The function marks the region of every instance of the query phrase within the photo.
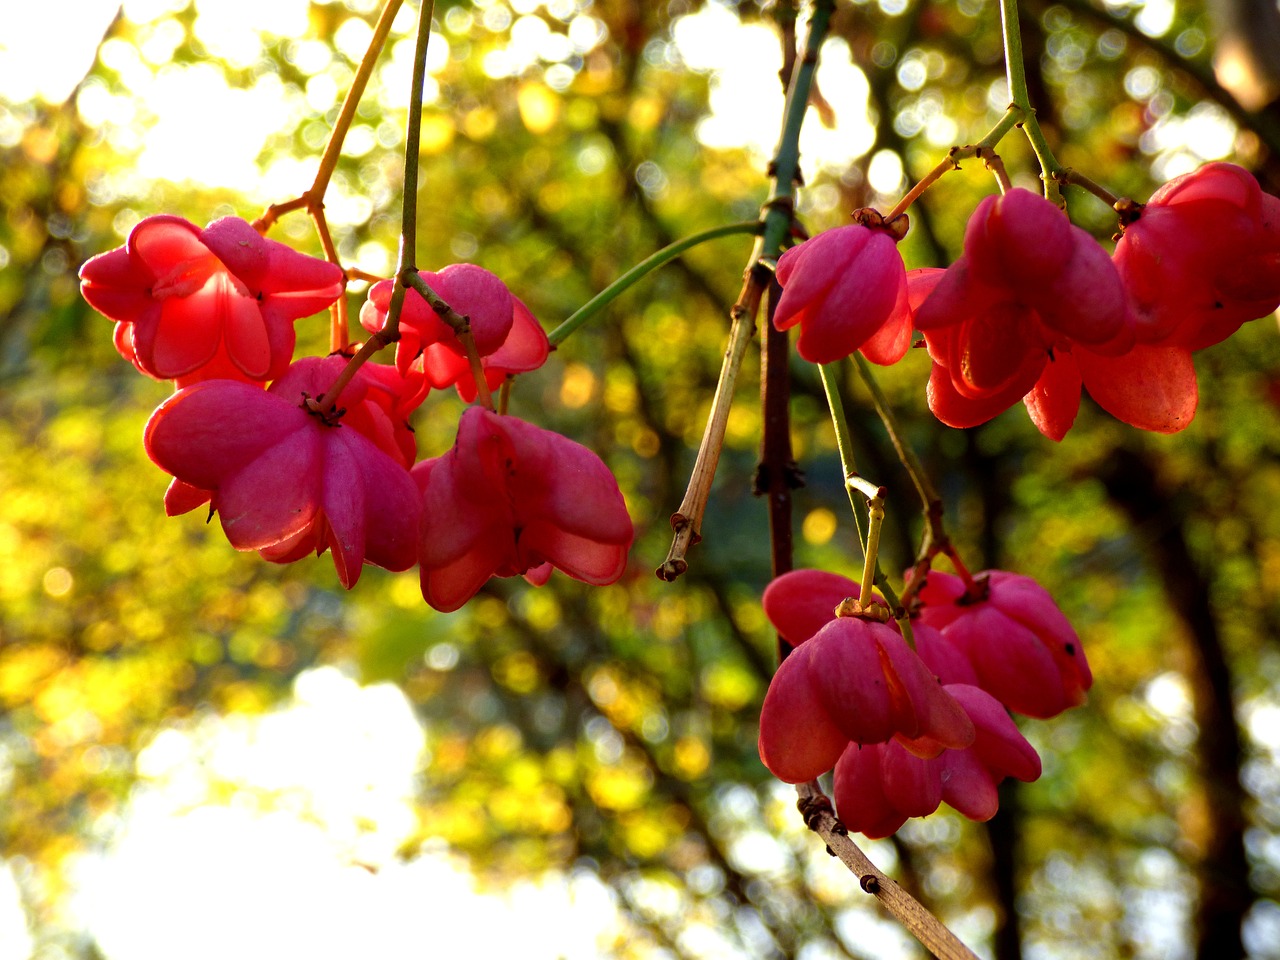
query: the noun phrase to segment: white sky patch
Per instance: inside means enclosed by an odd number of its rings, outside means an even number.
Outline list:
[[[117,0],[45,0],[35,3],[8,0],[0,5],[0,101],[21,102],[37,98],[53,103],[63,102],[92,65],[96,49],[118,6]]]
[[[437,848],[405,862],[394,855],[417,828],[412,795],[424,748],[424,732],[400,689],[386,683],[363,688],[331,667],[301,674],[290,706],[263,716],[216,718],[163,730],[138,757],[140,784],[111,846],[96,854],[82,856],[75,866],[72,913],[110,960],[277,960],[288,955],[333,960],[468,956],[474,960],[587,960],[608,954],[620,933],[613,893],[589,873],[552,873],[499,892],[481,892],[461,859]]]
[[[9,865],[0,861],[0,960],[29,960],[34,944],[19,888]]]
[[[782,62],[777,32],[763,24],[743,24],[725,7],[710,3],[697,13],[679,18],[672,27],[675,44],[684,63],[693,69],[711,74],[709,94],[710,114],[698,124],[697,137],[706,146],[719,149],[746,148],[763,161],[773,156],[785,102],[777,76]],[[808,166],[811,178],[814,165],[839,174],[870,148],[875,134],[868,117],[869,85],[864,74],[852,62],[847,44],[837,37],[824,45],[817,75],[818,88],[834,110],[836,121],[830,129],[822,124],[815,111],[811,111],[800,134],[801,164]]]

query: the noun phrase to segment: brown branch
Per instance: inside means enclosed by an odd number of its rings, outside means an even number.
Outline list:
[[[825,840],[829,852],[843,863],[858,880],[863,890],[877,898],[890,914],[939,960],[978,960],[977,956],[930,912],[896,882],[877,868],[849,836],[847,830],[835,815],[829,800],[815,782],[797,785],[798,806],[808,827]]]

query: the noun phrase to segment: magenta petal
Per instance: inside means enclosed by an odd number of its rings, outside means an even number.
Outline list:
[[[318,428],[305,425],[282,441],[266,449],[261,455],[226,479],[214,492],[213,503],[229,542],[238,549],[247,550],[270,546],[296,534],[308,526],[321,508],[323,455]]]
[[[947,686],[948,693],[959,702],[974,723],[976,733],[972,753],[992,775],[997,783],[1008,775],[1027,783],[1038,779],[1042,770],[1039,755],[1023,736],[1003,706],[986,692],[975,686],[956,684]]]
[[[366,498],[372,491],[366,490],[362,467],[358,459],[361,454],[375,454],[379,452],[357,434],[336,435],[333,428],[328,428],[325,437],[322,506],[329,529],[329,545],[340,581],[348,590],[358,581],[364,560]],[[360,442],[365,443],[366,449],[359,449]]]
[[[910,753],[895,738],[879,748],[884,794],[889,803],[900,813],[910,817],[924,817],[934,812],[942,801],[941,762],[937,759],[923,759]]]
[[[209,502],[211,497],[211,491],[199,488],[174,478],[167,489],[164,498],[165,511],[167,516],[177,516],[188,512]]]
[[[297,407],[254,386],[234,381],[210,380],[183,389],[164,402],[153,414],[144,431],[144,443],[151,459],[167,472],[192,485],[204,489],[214,489],[230,476],[297,431],[306,427],[309,418]]]
[[[833,792],[837,811],[842,823],[849,829],[859,832],[873,840],[891,836],[905,823],[907,816],[895,809],[885,796],[881,763],[883,745],[862,746],[855,743],[846,748],[835,767]]]
[[[520,533],[519,547],[522,554],[533,559],[533,565],[539,565],[541,558],[575,579],[598,585],[614,583],[621,577],[626,567],[629,544],[602,543],[588,536],[572,534],[550,523],[536,520],[527,524]]]
[[[1073,705],[1065,693],[1061,673],[1052,653],[1030,630],[998,611],[989,601],[973,605],[945,629],[944,635],[965,653],[978,675],[981,687],[1010,709],[1028,716],[1046,718],[1054,716]]]
[[[1081,378],[1073,356],[1069,351],[1058,351],[1051,355],[1034,387],[1023,399],[1032,421],[1045,436],[1055,441],[1061,441],[1073,424],[1078,411],[1080,400]]]
[[[507,560],[507,548],[500,538],[490,539],[482,538],[470,541],[467,549],[443,567],[420,567],[420,582],[424,598],[431,607],[442,612],[451,612],[460,608],[471,599]]]
[[[877,631],[887,631],[891,628],[854,618],[837,618],[826,625],[807,642],[796,648],[796,652],[805,652],[813,667],[810,672],[812,685],[823,708],[847,740],[861,744],[883,743],[902,730],[900,724],[909,708],[904,692],[887,677]],[[906,714],[909,727],[915,725],[914,714]]]
[[[345,284],[343,270],[335,264],[303,254],[286,245],[263,237],[247,222],[237,217],[224,217],[209,225],[201,234],[202,239],[234,275],[256,293],[263,294],[265,308],[284,321],[290,322],[322,310],[343,294]]]
[[[927,389],[928,406],[938,420],[946,425],[957,428],[967,428],[982,424],[1008,409],[1023,395],[1021,383],[1015,383],[1005,390],[983,399],[971,399],[960,394],[956,389],[949,371],[935,362],[931,368]]]
[[[514,299],[505,284],[494,273],[472,264],[452,264],[436,273],[435,283],[427,282],[456,312],[469,318],[477,350],[482,357],[497,351],[506,339],[514,322]]]
[[[783,289],[774,317],[775,329],[785,330],[800,322],[802,317],[815,311],[835,284],[841,273],[863,249],[871,237],[871,231],[862,225],[851,225],[826,231],[784,252],[778,261],[776,276]]]
[[[1152,346],[1140,344],[1121,356],[1107,357],[1081,350],[1075,353],[1085,389],[1101,407],[1121,421],[1141,429],[1164,433],[1175,433],[1185,428],[1194,417],[1198,401],[1198,388],[1190,351],[1177,346]]]
[[[201,240],[199,228],[184,219],[169,215],[146,217],[134,227],[126,243],[126,249],[141,263],[157,282],[168,286],[184,275],[188,265],[217,259]]]
[[[112,320],[130,322],[135,320],[154,303],[146,292],[153,278],[140,261],[130,256],[125,248],[121,247],[94,257],[85,263],[80,270],[81,292],[87,302],[96,310]]]
[[[998,796],[996,780],[970,750],[948,752],[940,759],[943,765],[942,778],[942,799],[969,819],[981,822],[991,819],[998,810]]]
[[[764,612],[775,628],[790,645],[797,646],[810,638],[835,617],[835,607],[846,598],[858,598],[860,594],[859,584],[844,576],[820,570],[794,570],[777,577],[765,588],[762,598]]]
[[[832,768],[850,741],[836,726],[820,704],[813,688],[808,654],[810,644],[798,648],[782,662],[771,681],[762,706],[760,724],[759,751],[763,764],[783,782],[798,783],[813,779]]]
[[[917,654],[908,647],[904,639],[895,631],[887,627],[878,633],[882,648],[892,665],[891,679],[895,679],[899,687],[895,694],[895,699],[904,695],[910,706],[905,709],[899,708],[904,719],[897,728],[906,738],[929,737],[944,747],[955,749],[967,747],[973,742],[974,733],[972,723],[961,707],[945,691]],[[909,715],[915,719],[914,728],[904,720]]]
[[[978,684],[977,676],[967,657],[957,648],[936,628],[922,621],[915,621],[912,625],[917,654],[941,684]],[[930,573],[930,581],[936,575]]]
[[[994,571],[989,574],[990,602],[1007,616],[1036,633],[1055,659],[1062,678],[1067,699],[1074,705],[1085,702],[1085,693],[1092,684],[1092,675],[1078,636],[1063,613],[1044,588],[1030,578],[1002,571]]]
[[[512,444],[519,478],[511,490],[517,514],[525,520],[543,519],[568,533],[586,537],[599,543],[630,546],[634,531],[616,480],[608,468],[593,451],[558,434],[509,416],[501,418],[502,428]]]

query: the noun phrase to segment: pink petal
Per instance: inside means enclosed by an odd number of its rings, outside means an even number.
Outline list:
[[[323,454],[318,429],[309,424],[268,448],[257,458],[224,480],[214,492],[213,503],[229,542],[237,549],[246,550],[268,547],[294,535],[308,526],[321,508]]]
[[[439,271],[434,282],[426,281],[458,313],[469,318],[472,332],[479,355],[486,356],[498,350],[506,339],[514,322],[514,299],[505,284],[495,275],[481,267],[471,264],[453,264]]]
[[[1042,771],[1039,755],[1023,736],[1002,705],[989,694],[975,686],[956,684],[947,686],[948,693],[959,702],[974,723],[976,733],[974,744],[969,750],[988,771],[997,783],[1009,775],[1026,783],[1038,779]]]
[[[946,638],[939,629],[921,621],[916,621],[912,625],[917,654],[934,676],[944,685],[957,683],[978,684],[977,675],[967,657]]]
[[[1069,351],[1060,350],[1051,354],[1038,381],[1029,393],[1023,397],[1023,401],[1033,422],[1045,436],[1055,441],[1061,441],[1073,424],[1079,407],[1081,384],[1081,378],[1073,356]]]
[[[199,488],[174,478],[167,489],[164,498],[166,516],[175,516],[187,513],[209,502],[211,495],[211,491]]]
[[[1055,716],[1072,705],[1065,692],[1061,673],[1051,651],[1026,627],[1012,620],[987,601],[970,606],[944,630],[944,636],[964,652],[977,673],[981,687],[1010,709],[1028,716],[1043,718]]]
[[[775,628],[790,645],[797,646],[810,638],[835,617],[835,607],[846,598],[859,598],[860,585],[845,576],[818,570],[796,570],[778,576],[765,588],[762,598],[764,612]]]
[[[838,815],[847,828],[863,834],[872,840],[892,836],[905,822],[907,817],[895,809],[885,796],[881,763],[883,747],[879,745],[861,746],[855,743],[846,748],[835,767],[833,792]]]
[[[366,489],[360,457],[377,454],[386,457],[355,432],[336,428],[324,428],[323,491],[321,497],[323,513],[329,529],[328,543],[340,581],[348,590],[358,581],[365,558],[366,499],[376,492]]]
[[[808,654],[810,644],[798,648],[782,662],[771,681],[761,709],[759,747],[762,762],[778,778],[789,783],[806,782],[832,769],[849,741],[832,721],[820,704],[812,685]]]
[[[927,389],[928,406],[938,420],[951,427],[964,428],[976,426],[986,422],[1016,403],[1021,396],[1022,385],[1016,382],[1004,391],[982,399],[971,399],[962,395],[955,389],[949,370],[935,362],[931,368]]]
[[[1198,401],[1198,391],[1194,367],[1189,350],[1175,346],[1138,345],[1120,357],[1106,357],[1080,349],[1074,352],[1086,390],[1101,407],[1121,421],[1141,429],[1164,433],[1175,433],[1185,428],[1193,419]]]
[[[940,759],[943,765],[942,778],[942,799],[969,819],[981,822],[991,819],[998,810],[998,795],[995,779],[970,750],[948,752]]]
[[[87,302],[96,310],[113,320],[131,322],[154,304],[147,292],[153,277],[139,260],[130,256],[125,248],[121,247],[94,257],[85,263],[80,270],[81,292]]]
[[[571,534],[548,522],[535,520],[526,525],[519,534],[518,545],[521,554],[532,562],[529,566],[538,566],[545,560],[575,579],[598,585],[614,583],[621,577],[626,568],[629,544],[615,544],[600,542],[588,536]]]
[[[886,799],[898,812],[909,817],[924,817],[934,812],[942,801],[941,763],[936,759],[923,759],[910,753],[895,739],[880,747],[880,756],[883,788]]]
[[[183,389],[164,402],[153,414],[144,431],[144,443],[151,459],[167,472],[196,487],[212,490],[265,452],[308,425],[308,416],[295,406],[254,386],[234,381],[211,380]]]
[[[802,316],[812,313],[827,296],[842,272],[862,250],[871,237],[871,230],[860,225],[851,225],[826,231],[784,252],[777,263],[776,277],[784,289],[773,318],[776,329],[785,330],[800,322]]]

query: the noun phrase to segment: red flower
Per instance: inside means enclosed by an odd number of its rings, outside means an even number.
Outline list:
[[[841,360],[860,349],[873,362],[888,365],[902,358],[910,343],[911,335],[906,300],[906,271],[889,227],[873,227],[859,223],[826,231],[785,252],[777,263],[776,277],[783,290],[773,321],[779,331],[800,324],[797,350],[803,358],[817,364]]]
[[[934,757],[924,758],[914,744],[899,737],[882,744],[849,744],[835,766],[834,791],[838,813],[844,825],[874,839],[893,835],[908,818],[930,815],[944,801],[971,820],[987,821],[998,811],[998,784],[1008,775],[1029,783],[1041,775],[1040,758],[998,702],[980,688],[964,684],[948,684],[944,689],[962,707],[976,731],[971,747],[948,750]]]
[[[968,599],[961,578],[933,571],[917,595],[923,605],[918,616],[923,623],[940,629],[946,641],[964,654],[976,673],[979,685],[1009,709],[1025,715],[1045,719],[1084,702],[1092,677],[1079,637],[1047,592],[1030,578],[1004,571],[991,571],[976,578],[986,582],[987,596],[976,600]]]
[[[792,646],[797,646],[806,641],[828,623],[836,618],[835,609],[845,598],[859,598],[861,585],[846,577],[826,571],[814,570],[794,570],[776,577],[766,588],[762,596],[762,604],[765,614],[785,641]]]
[[[1146,203],[1127,215],[1113,257],[1130,298],[1137,321],[1137,336],[1141,342],[1167,344],[1198,350],[1224,340],[1245,322],[1272,313],[1280,304],[1280,199],[1262,192],[1252,174],[1237,165],[1219,162],[1207,164],[1160,187]]]
[[[546,333],[522,301],[512,295],[500,279],[488,271],[469,263],[447,266],[438,273],[422,272],[423,280],[458,313],[469,317],[488,388],[494,391],[509,374],[531,371],[543,365],[551,349]],[[469,403],[475,400],[477,389],[464,348],[452,330],[416,291],[408,290],[402,311],[395,365],[405,376],[417,379],[418,391],[412,398],[412,406],[417,406],[430,390],[455,386],[462,399]],[[363,326],[372,333],[384,326],[394,285],[390,279],[373,285],[359,315]]]
[[[423,495],[419,548],[422,592],[429,605],[444,611],[457,610],[493,576],[525,575],[545,582],[546,563],[579,580],[595,584],[611,584],[623,574],[634,532],[618,484],[602,461],[586,447],[511,416],[500,416],[472,406],[462,416],[455,446],[444,456],[417,464],[412,473]]]
[[[542,327],[519,298],[513,297],[513,322],[505,340],[493,353],[481,357],[481,364],[489,391],[497,390],[507,375],[538,369],[546,360],[552,347]],[[424,345],[422,354],[411,363],[409,378],[420,378],[418,391],[414,399],[414,407],[433,389],[443,389],[453,385],[464,402],[471,403],[476,399],[477,390],[468,359],[461,353],[455,339]]]
[[[762,760],[774,775],[787,782],[805,782],[830,769],[850,742],[865,744],[882,743],[899,734],[910,739],[925,738],[938,749],[966,747],[973,742],[973,725],[958,704],[944,691],[930,671],[892,626],[857,618],[842,617],[832,620],[792,651],[775,672],[761,710],[759,749]]]
[[[180,390],[155,411],[143,438],[150,458],[176,479],[165,499],[170,512],[194,508],[207,491],[229,542],[239,550],[260,550],[266,558],[286,562],[330,548],[340,580],[348,589],[355,584],[366,561],[396,571],[413,566],[420,502],[404,459],[406,451],[393,426],[371,438],[353,426],[361,421],[376,422],[379,418],[366,409],[352,417],[328,421],[305,411],[300,402],[304,396],[316,397],[330,387],[344,358],[304,358],[266,391],[238,381],[208,380]],[[380,405],[373,376],[355,379],[340,399],[355,408]]]
[[[176,216],[154,216],[141,221],[131,232],[125,246],[90,259],[80,270],[82,295],[95,309],[117,322],[115,340],[118,351],[144,373],[161,380],[177,380],[180,386],[214,377],[264,382],[280,376],[289,365],[295,344],[294,321],[327,307],[343,293],[344,279],[340,268],[261,237],[246,221],[233,217],[221,218],[204,230]]]
[[[965,254],[943,274],[915,314],[915,326],[923,331],[933,364],[928,389],[929,407],[942,422],[954,427],[978,426],[1022,399],[1034,423],[1046,436],[1059,441],[1075,421],[1082,385],[1105,410],[1134,427],[1172,433],[1188,425],[1196,408],[1196,382],[1188,351],[1178,347],[1134,345],[1133,322],[1118,273],[1100,246],[1085,232],[1073,226],[1054,205],[1028,191],[1015,189],[1000,197],[985,198],[966,229]]]

